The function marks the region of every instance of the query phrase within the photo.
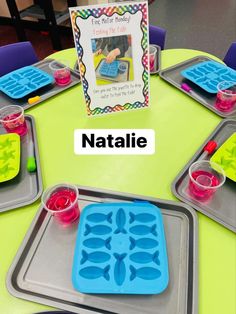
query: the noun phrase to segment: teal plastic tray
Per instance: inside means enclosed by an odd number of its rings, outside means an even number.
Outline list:
[[[83,293],[138,294],[157,294],[162,292],[167,287],[169,278],[168,271],[168,263],[164,230],[161,212],[157,207],[147,202],[136,202],[132,203],[113,203],[93,204],[84,208],[81,215],[74,254],[72,277],[74,288]]]
[[[214,61],[204,61],[192,66],[185,69],[185,70],[181,71],[181,75],[199,86],[206,91],[210,93],[218,93],[217,86],[221,81],[226,81],[225,88],[228,88],[236,84],[236,71],[224,65]]]
[[[108,63],[104,60],[103,60],[99,71],[101,76],[102,75],[107,77],[111,77],[113,78],[117,76],[118,74],[119,61],[113,61],[112,63]]]
[[[19,99],[35,91],[42,87],[54,82],[54,78],[47,73],[33,66],[27,66],[7,74],[0,78],[0,90],[11,98],[15,99]]]

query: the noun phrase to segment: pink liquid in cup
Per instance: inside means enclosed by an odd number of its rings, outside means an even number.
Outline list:
[[[66,69],[59,69],[54,72],[54,77],[57,85],[64,86],[70,83],[71,81],[71,74],[69,69],[65,68]]]
[[[46,205],[48,209],[53,211],[54,212],[54,216],[56,217],[58,221],[64,225],[68,225],[70,224],[79,218],[80,214],[78,203],[79,202],[75,202],[75,201],[77,197],[76,193],[72,189],[61,187],[63,188],[59,188],[51,194],[49,198],[46,203]],[[76,203],[72,206],[71,206],[74,202]]]
[[[155,57],[154,55],[150,55],[150,60],[149,58],[150,64],[150,71],[154,71]]]
[[[26,123],[24,116],[20,113],[16,113],[14,114],[10,114],[3,118],[3,122],[2,122],[4,127],[8,133],[16,133],[21,136],[24,136],[27,132],[28,131]],[[20,117],[19,118],[19,119],[16,118]]]
[[[218,178],[213,174],[207,171],[201,170],[197,170],[192,173],[192,177],[196,182],[190,179],[189,182],[189,191],[193,197],[199,200],[204,201],[205,201],[211,198],[214,193],[215,193],[216,189],[213,188],[218,186],[220,182]],[[197,185],[200,184],[201,186]]]
[[[228,94],[228,96],[227,96],[220,91],[217,93],[217,97],[216,101],[215,106],[218,110],[224,112],[228,112],[232,111],[236,103],[236,95],[233,95],[232,91],[228,90],[226,90],[222,91]],[[231,97],[230,98],[230,93],[233,96]]]

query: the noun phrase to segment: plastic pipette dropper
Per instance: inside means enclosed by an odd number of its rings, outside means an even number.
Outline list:
[[[210,155],[214,152],[217,147],[217,143],[214,141],[209,141],[203,149],[203,151],[199,158],[198,157],[198,161],[201,160],[205,159],[208,155]]]
[[[201,97],[195,92],[194,92],[190,86],[186,83],[182,83],[181,85],[181,89],[182,89],[196,98],[200,101],[204,103],[206,103],[206,100]]]

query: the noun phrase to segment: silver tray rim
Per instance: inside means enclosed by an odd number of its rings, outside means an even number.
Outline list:
[[[191,163],[193,163],[197,156],[200,154],[207,143],[209,141],[214,137],[219,129],[223,126],[228,124],[229,123],[236,123],[236,119],[223,119],[218,125],[215,129],[204,142],[182,169],[180,171],[178,175],[176,176],[171,185],[171,190],[174,195],[180,200],[184,203],[187,204],[203,214],[217,222],[233,232],[236,233],[236,227],[231,226],[224,222],[219,218],[215,216],[210,214],[203,209],[199,209],[200,207],[195,205],[179,194],[176,188],[177,185],[179,181],[183,175],[187,170],[189,167]]]
[[[219,116],[223,118],[234,119],[236,118],[236,114],[234,113],[231,115],[224,114],[224,113],[217,110],[213,107],[205,103],[186,91],[180,88],[180,86],[174,81],[173,81],[166,77],[164,75],[165,72],[176,68],[177,66],[181,66],[185,64],[187,63],[185,62],[195,61],[195,60],[203,58],[203,59],[211,61],[217,61],[210,57],[205,55],[199,55],[192,58],[187,59],[174,65],[167,68],[163,69],[159,72],[159,75],[161,78],[162,79],[178,89],[179,90],[198,102],[199,103],[213,112]]]
[[[109,197],[104,197],[104,201],[109,201],[114,200],[114,196],[118,199],[122,196],[122,200],[130,200],[130,198],[137,200],[143,200],[153,202],[158,202],[163,204],[163,206],[168,205],[181,207],[188,211],[192,218],[192,233],[188,227],[189,232],[188,237],[193,245],[191,257],[191,261],[188,258],[188,269],[189,271],[189,266],[192,260],[192,277],[190,281],[192,288],[189,294],[189,289],[188,287],[187,306],[187,314],[198,314],[198,217],[195,210],[185,203],[176,201],[163,200],[158,198],[114,191],[106,189],[100,189],[81,185],[77,185],[78,189],[83,190],[89,193],[93,192],[95,193],[106,194],[112,197],[110,200]],[[14,272],[20,260],[26,245],[30,238],[31,234],[34,229],[40,215],[43,209],[42,206],[40,206],[24,238],[15,256],[6,276],[5,282],[7,289],[11,295],[22,299],[46,305],[68,311],[73,311],[73,305],[69,305],[60,301],[62,300],[55,301],[41,297],[35,293],[35,295],[26,293],[21,289],[15,289],[11,280]],[[87,306],[79,305],[80,314],[86,314],[111,313],[110,311],[106,311],[99,309],[95,311],[92,309],[87,309]],[[189,301],[191,308],[189,311]],[[62,308],[59,304],[63,304]],[[183,314],[182,312],[177,314]]]
[[[40,158],[38,144],[36,128],[35,120],[33,116],[28,114],[27,114],[24,116],[32,121],[29,122],[33,124],[32,125],[34,136],[34,143],[35,155],[37,167],[38,176],[39,180],[38,179],[39,190],[36,196],[33,198],[31,200],[20,203],[17,205],[12,206],[0,209],[0,214],[7,211],[17,209],[21,207],[29,205],[33,203],[37,200],[38,200],[41,195],[42,195],[43,189],[42,173],[41,171]]]

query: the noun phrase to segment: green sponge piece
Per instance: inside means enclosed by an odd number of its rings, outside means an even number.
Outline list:
[[[30,172],[34,172],[36,169],[37,168],[35,158],[33,157],[29,157],[27,160],[27,170]]]

